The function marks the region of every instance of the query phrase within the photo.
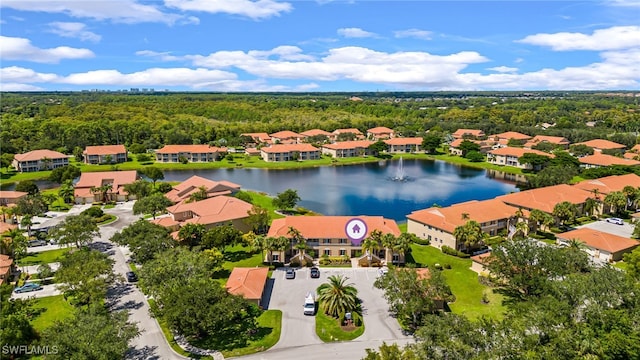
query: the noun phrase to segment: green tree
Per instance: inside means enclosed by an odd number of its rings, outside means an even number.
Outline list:
[[[264,238],[264,249],[269,252],[269,262],[271,266],[273,259],[273,251],[283,251],[290,245],[290,240],[283,236],[278,237],[268,237]],[[280,259],[280,262],[283,262],[283,259]]]
[[[14,154],[9,153],[5,153],[3,152],[0,156],[0,168],[4,168],[8,171],[9,169],[12,165],[14,158]]]
[[[548,156],[536,154],[537,153],[525,153],[520,157],[518,158],[518,162],[523,165],[529,165],[535,170],[540,169],[544,167],[549,163],[550,159]]]
[[[463,140],[459,146],[458,148],[462,151],[462,156],[465,157],[470,152],[480,152],[480,146],[478,143],[468,140]]]
[[[100,231],[96,223],[93,218],[87,215],[80,214],[67,216],[63,222],[55,227],[50,233],[51,238],[57,241],[58,244],[65,245],[73,244],[79,248],[87,245],[93,241],[93,238],[100,236]]]
[[[115,233],[110,240],[121,246],[128,246],[133,255],[133,259],[138,263],[143,264],[151,260],[155,259],[157,255],[165,251],[174,247],[177,243],[171,236],[168,230],[164,227],[152,223],[143,219],[141,219],[125,228],[120,232]]]
[[[573,155],[579,157],[585,156],[588,155],[593,155],[594,153],[594,149],[586,145],[582,144],[574,144],[570,146],[570,150]]]
[[[84,360],[119,359],[124,358],[129,348],[129,342],[140,334],[137,325],[129,321],[128,312],[124,310],[110,313],[106,310],[90,309],[92,310],[80,311],[74,316],[64,320],[59,320],[44,331],[42,343],[56,348],[57,351],[47,355],[47,359]]]
[[[390,311],[399,321],[404,328],[412,332],[416,331],[423,323],[425,315],[441,310],[438,303],[442,301],[449,301],[453,300],[453,295],[442,274],[438,271],[430,272],[428,276],[420,276],[416,270],[411,268],[402,268],[387,272],[385,275],[378,277],[374,283],[374,286],[384,291],[384,296],[387,300],[390,306]]]
[[[541,225],[547,228],[555,223],[555,221],[553,217],[547,213],[542,211],[538,209],[533,209],[530,213],[530,220],[534,222],[534,231],[538,231],[538,230]]]
[[[244,219],[245,224],[247,224],[255,233],[260,234],[265,233],[268,229],[270,218],[268,210],[258,205],[254,204],[248,212],[248,217]]]
[[[576,205],[567,201],[562,201],[564,202],[557,203],[554,207],[552,214],[557,217],[560,221],[563,226],[567,222],[573,222],[578,211]]]
[[[143,180],[137,180],[132,183],[126,184],[124,185],[124,189],[128,195],[133,195],[139,200],[150,195],[153,191],[152,184],[147,181]]]
[[[25,180],[18,182],[18,183],[15,188],[15,191],[24,192],[28,193],[30,195],[35,195],[39,193],[39,189],[37,185],[34,181],[30,180]]]
[[[557,148],[558,146],[552,143],[544,141],[542,141],[532,146],[531,148],[535,150],[547,152],[551,152]]]
[[[20,229],[14,228],[2,234],[2,253],[8,255],[16,261],[20,259],[26,254],[27,250],[27,242],[28,240]]]
[[[613,213],[619,214],[623,211],[627,204],[627,196],[621,191],[613,191],[606,195],[603,201],[604,204],[610,206]]]
[[[138,200],[134,203],[133,210],[133,214],[151,214],[154,220],[157,213],[166,211],[167,207],[171,206],[173,203],[167,198],[162,194],[156,193]]]
[[[361,360],[419,360],[421,359],[410,347],[406,346],[402,349],[396,342],[388,346],[384,340],[382,344],[377,351],[369,348],[365,349],[367,355]]]
[[[178,234],[178,238],[181,244],[192,248],[196,246],[201,246],[203,238],[207,230],[202,224],[198,224],[188,223],[180,228]]]
[[[325,314],[337,318],[343,317],[346,312],[359,312],[358,300],[359,301],[357,296],[358,292],[352,283],[346,283],[349,278],[341,275],[333,275],[328,277],[328,282],[320,285],[317,290],[319,305]]]
[[[468,220],[465,224],[459,226],[454,229],[454,236],[459,247],[464,244],[464,249],[468,250],[472,249],[482,243],[485,237],[485,234],[482,230],[481,225],[477,222],[473,220]]]
[[[299,253],[298,255],[301,261],[304,257],[307,244],[306,243],[306,238],[302,235],[300,231],[295,228],[290,226],[288,229],[287,233],[290,237],[291,245],[297,249],[298,249]]]
[[[44,279],[52,277],[54,275],[54,271],[52,269],[50,265],[45,263],[38,266],[37,271],[37,275],[39,279]]]
[[[592,216],[596,214],[598,210],[600,203],[596,200],[593,198],[587,198],[585,201],[583,208],[584,213],[588,216]]]
[[[380,230],[373,230],[369,235],[369,236],[362,241],[361,247],[367,256],[368,266],[370,267],[372,262],[372,258],[376,251],[380,249],[382,245],[382,241],[383,235]]]
[[[624,262],[627,264],[626,271],[628,275],[637,280],[640,281],[640,247],[636,247],[632,252],[624,254],[623,257]],[[636,225],[636,230],[640,226]]]
[[[27,346],[38,339],[38,334],[31,324],[31,320],[35,317],[35,311],[33,308],[33,300],[17,299],[11,299],[12,286],[4,282],[0,287],[0,342],[5,346]]]
[[[425,152],[430,153],[435,153],[443,141],[443,138],[441,134],[436,132],[428,132],[423,138],[422,144],[422,148]]]
[[[61,186],[59,190],[58,191],[58,195],[62,198],[65,203],[72,203],[74,199],[75,192],[74,187],[71,180],[66,180]]]
[[[65,165],[67,166],[60,167],[52,170],[50,176],[49,174],[48,180],[61,184],[67,181],[72,181],[77,178],[81,175],[81,171],[79,167],[72,165]]]
[[[164,178],[164,173],[158,168],[154,166],[150,166],[145,168],[144,167],[143,174],[152,180],[154,188],[158,180],[163,180]]]
[[[295,208],[296,204],[301,200],[296,190],[288,189],[283,192],[277,194],[275,198],[273,198],[272,202],[275,207],[280,210],[291,209]]]
[[[57,286],[64,293],[65,297],[73,297],[75,303],[80,305],[97,304],[101,302],[105,297],[108,287],[117,279],[112,268],[114,261],[107,256],[109,255],[88,248],[84,248],[68,253],[60,262],[60,266],[56,273]]]
[[[231,224],[226,224],[211,228],[206,230],[202,237],[201,247],[204,249],[210,249],[215,248],[223,250],[228,246],[231,246],[243,243],[242,232],[237,229]]]
[[[625,205],[625,210],[628,210],[629,205],[635,204],[637,199],[640,194],[640,190],[638,188],[628,185],[623,188],[622,192],[627,196],[627,201]]]
[[[469,151],[464,157],[470,161],[471,162],[480,162],[484,161],[484,155],[481,153],[477,151]]]
[[[201,201],[207,199],[209,195],[205,186],[200,186],[196,192],[191,193],[187,201],[188,202],[194,202]]]
[[[238,199],[239,199],[248,203],[253,204],[253,200],[251,194],[245,191],[238,191],[234,196]]]
[[[383,141],[379,140],[375,142],[368,146],[368,148],[374,156],[378,156],[382,153],[386,152],[388,148],[388,145]]]

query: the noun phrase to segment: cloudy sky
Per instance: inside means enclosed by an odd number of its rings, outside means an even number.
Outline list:
[[[192,91],[397,91],[473,90],[575,90],[640,89],[640,0],[491,1],[373,0],[353,1],[193,0],[3,0],[0,4],[0,89],[6,91],[153,88],[157,90]]]

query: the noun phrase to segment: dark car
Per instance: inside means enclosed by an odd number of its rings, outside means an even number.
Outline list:
[[[21,293],[35,291],[42,290],[43,288],[40,284],[36,283],[28,283],[20,287],[15,288],[14,292],[18,293]]]
[[[286,269],[286,273],[285,275],[286,279],[294,279],[295,277],[295,270],[292,268],[288,268]]]
[[[126,277],[128,282],[137,282],[138,280],[137,274],[131,271],[126,273]]]
[[[310,277],[313,278],[319,278],[320,276],[320,270],[316,267],[312,267],[310,270]]]
[[[47,245],[47,242],[44,240],[29,240],[27,244],[28,247],[34,247],[43,246]]]

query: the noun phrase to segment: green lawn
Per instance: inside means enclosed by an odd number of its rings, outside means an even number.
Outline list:
[[[365,329],[364,324],[353,331],[343,331],[338,320],[324,314],[322,311],[318,311],[315,317],[316,325],[316,332],[319,338],[324,342],[347,341],[355,339],[363,334]]]
[[[252,200],[252,204],[257,205],[268,210],[270,219],[280,218],[285,217],[276,213],[275,212],[275,208],[272,204],[272,197],[264,193],[257,192],[251,191],[245,191],[250,195]]]
[[[436,263],[442,265],[447,264],[451,265],[451,269],[442,270],[445,277],[453,293],[456,297],[456,301],[449,304],[452,312],[464,315],[471,319],[476,319],[483,315],[493,318],[499,319],[503,316],[505,308],[502,304],[503,296],[493,292],[491,288],[480,284],[478,280],[478,274],[470,270],[471,260],[459,258],[442,253],[439,249],[431,246],[413,244],[411,255],[415,262],[433,269]],[[483,293],[486,293],[489,303],[483,305],[482,300]]]
[[[279,341],[281,332],[282,312],[279,310],[266,310],[259,316],[257,320],[259,328],[258,332],[246,347],[232,350],[224,351],[222,353],[225,358],[239,356],[247,355],[267,350],[273,346]]]
[[[56,296],[45,297],[34,299],[34,310],[42,310],[31,322],[34,328],[39,332],[41,332],[53,324],[57,320],[63,320],[72,316],[73,316],[74,307],[64,300],[63,295],[58,295]]]
[[[27,266],[45,264],[55,262],[59,262],[60,260],[66,253],[70,251],[70,248],[62,248],[59,249],[44,251],[36,253],[29,253],[24,257],[17,261],[18,266]]]
[[[255,267],[263,265],[261,253],[252,254],[247,246],[238,245],[226,248],[224,256],[225,257],[225,261],[222,266],[224,270],[231,270],[235,267]]]

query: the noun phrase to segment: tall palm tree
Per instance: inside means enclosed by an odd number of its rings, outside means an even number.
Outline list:
[[[318,287],[318,299],[320,306],[324,313],[335,318],[339,318],[348,312],[354,312],[358,311],[358,304],[357,289],[355,288],[353,283],[345,283],[350,278],[340,275],[335,275],[328,277],[328,282],[323,284]]]
[[[572,221],[575,217],[577,210],[576,206],[572,203],[567,201],[562,201],[564,202],[557,203],[554,207],[553,211],[553,215],[560,219],[562,226],[568,221]]]
[[[630,185],[628,185],[623,188],[622,192],[627,196],[627,201],[625,205],[625,210],[628,210],[628,206],[634,203],[636,198],[638,197],[638,193],[639,193],[638,189]]]
[[[518,221],[515,225],[516,233],[521,232],[525,238],[528,235],[529,229],[528,223],[524,221]]]
[[[588,216],[591,216],[595,214],[599,203],[598,201],[592,198],[587,198],[585,201],[583,208],[584,213]]]
[[[4,234],[3,236],[1,245],[2,249],[2,253],[9,255],[12,258],[17,261],[20,258],[26,253],[27,245],[27,239],[19,228],[14,228]]]
[[[301,234],[299,230],[295,228],[290,226],[287,233],[291,238],[292,253],[293,251],[293,247],[297,248],[299,251],[298,255],[301,261],[304,257],[306,248],[306,238]]]
[[[403,258],[407,252],[409,252],[411,248],[411,244],[415,243],[417,236],[412,233],[402,233],[396,239],[395,245],[393,250],[397,253]]]
[[[70,203],[73,201],[74,197],[74,188],[71,180],[66,180],[61,186],[58,192],[58,196],[62,198],[65,203]]]
[[[382,235],[381,241],[381,245],[385,250],[385,260],[386,260],[388,256],[388,252],[392,252],[391,253],[393,259],[394,250],[397,239],[393,234],[389,233]]]
[[[373,230],[368,237],[364,239],[361,245],[362,250],[365,251],[367,257],[370,268],[372,260],[372,256],[375,251],[380,249],[382,240],[382,232],[378,230]]]
[[[454,236],[458,244],[463,244],[466,249],[470,249],[477,245],[481,243],[484,238],[484,233],[479,223],[473,220],[469,220],[463,225],[459,226],[454,229]]]
[[[200,186],[197,191],[191,194],[187,202],[195,202],[207,199],[208,195],[206,186]]]
[[[620,213],[622,209],[624,209],[627,203],[627,196],[621,191],[615,191],[606,195],[603,201],[605,205],[609,205],[614,213]]]

